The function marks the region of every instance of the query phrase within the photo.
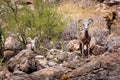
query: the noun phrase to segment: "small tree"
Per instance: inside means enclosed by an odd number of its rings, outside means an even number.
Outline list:
[[[0,26],[0,56],[1,56],[3,49],[3,39],[2,41],[3,32]]]
[[[4,49],[4,41],[5,43],[4,39],[5,41],[4,37],[5,37],[3,29],[1,26],[2,26],[0,22],[0,65],[2,61],[2,57],[3,55],[2,56]]]
[[[36,35],[39,36],[39,42],[41,39],[42,41],[44,37],[46,37],[51,40],[55,40],[59,38],[59,34],[64,28],[65,23],[62,20],[61,15],[57,13],[57,5],[56,3],[52,3],[44,2],[41,0],[34,0],[34,4],[33,4],[35,8],[34,11],[32,10],[27,6],[23,4],[22,6],[25,7],[19,10],[16,3],[15,5],[14,3],[14,5],[9,2],[9,0],[4,0],[6,1],[1,1],[2,5],[1,3],[1,12],[0,16],[1,18],[7,25],[8,26],[7,29],[8,32],[16,34],[17,33],[18,40],[20,40],[25,46],[27,42],[26,37],[32,37],[32,38],[36,36]]]
[[[0,26],[0,65],[2,63],[2,59],[3,49],[3,42],[2,35],[3,37],[3,32]]]

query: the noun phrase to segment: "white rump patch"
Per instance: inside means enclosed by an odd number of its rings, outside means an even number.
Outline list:
[[[85,44],[84,47],[85,51],[87,48],[87,46]]]

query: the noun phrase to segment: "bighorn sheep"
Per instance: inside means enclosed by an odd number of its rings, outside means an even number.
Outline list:
[[[82,23],[84,26],[84,30],[79,33],[79,36],[80,40],[79,38],[80,42],[79,41],[80,45],[81,46],[81,44],[82,42],[82,46],[81,48],[80,46],[80,49],[82,57],[83,58],[85,54],[84,51],[85,48],[84,48],[86,45],[86,53],[89,57],[90,53],[90,46],[91,36],[90,36],[88,31],[88,27],[91,22],[93,22],[93,20],[91,19],[86,20],[88,19],[85,19],[84,21],[83,19]],[[81,21],[80,19],[78,22],[79,24]],[[84,53],[84,54],[83,55],[83,53]]]
[[[33,38],[33,39],[29,37],[28,40],[28,44],[26,45],[26,49],[36,50],[35,49],[36,45],[35,45],[37,37]]]
[[[108,17],[108,15],[104,17],[107,23],[107,28],[110,32],[111,35],[111,27],[114,22],[114,20],[115,20],[117,15],[116,12],[113,12],[111,13],[112,17],[111,19],[109,15]]]

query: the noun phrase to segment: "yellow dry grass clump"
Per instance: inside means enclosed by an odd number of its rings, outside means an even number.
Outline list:
[[[68,15],[73,18],[75,16],[81,19],[83,18],[87,18],[98,14],[95,9],[96,8],[92,8],[90,9],[86,8],[83,6],[79,6],[75,4],[75,3],[71,1],[72,2],[62,2],[58,8],[58,12],[62,14]]]

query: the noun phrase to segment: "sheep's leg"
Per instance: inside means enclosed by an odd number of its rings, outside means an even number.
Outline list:
[[[90,45],[88,43],[88,57],[90,57]]]
[[[87,57],[89,57],[89,44],[86,45],[87,49]]]
[[[111,35],[111,25],[112,24],[108,25],[108,28]]]
[[[82,44],[82,52],[81,57],[84,58],[84,44]]]
[[[83,57],[83,43],[81,46],[81,57]]]
[[[83,43],[79,42],[79,46],[81,54],[82,56],[82,44]]]

